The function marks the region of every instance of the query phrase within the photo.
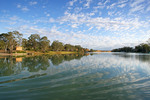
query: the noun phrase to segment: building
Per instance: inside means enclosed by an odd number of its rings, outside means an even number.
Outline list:
[[[17,46],[16,49],[18,51],[22,51],[22,47],[21,46]]]

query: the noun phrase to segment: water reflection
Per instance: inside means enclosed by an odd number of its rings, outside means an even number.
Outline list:
[[[142,53],[144,54],[140,53],[142,54],[138,53],[113,53],[113,55],[114,55],[125,58],[130,59],[136,59],[140,61],[150,63],[150,54],[146,54]]]
[[[122,54],[106,53],[102,53],[98,54],[94,53],[93,55],[84,56],[80,55],[59,55],[47,56],[49,55],[24,58],[22,58],[22,62],[18,62],[14,57],[6,58],[1,58],[0,61],[2,64],[0,68],[1,73],[0,82],[0,97],[3,99],[22,99],[20,98],[39,100],[43,99],[46,100],[50,100],[48,99],[54,100],[58,99],[65,100],[91,100],[95,99],[118,100],[148,100],[150,97],[150,78],[149,55],[133,54]],[[9,73],[5,70],[3,70],[4,66],[12,73]]]
[[[22,71],[37,72],[41,70],[47,70],[48,67],[50,67],[50,63],[51,61],[53,65],[58,65],[65,61],[69,61],[75,59],[79,59],[84,56],[82,55],[74,54],[71,54],[67,55],[44,55],[40,56],[26,57],[22,58],[24,57],[1,57],[0,60],[0,76],[8,76],[14,74],[18,74],[22,72]]]

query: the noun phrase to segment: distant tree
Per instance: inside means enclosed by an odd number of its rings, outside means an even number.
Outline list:
[[[12,31],[14,32],[3,33],[0,35],[0,39],[3,45],[2,44],[2,48],[6,51],[7,51],[7,48],[11,54],[13,50],[17,45],[21,45],[22,35],[22,34],[17,31]]]
[[[5,48],[5,42],[2,40],[0,40],[0,50],[4,50]]]
[[[66,51],[70,51],[72,49],[72,45],[68,44],[66,44],[65,43],[64,48]]]
[[[17,46],[21,46],[22,40],[22,38],[23,34],[22,34],[17,31],[14,31],[12,32],[15,40],[17,44]]]
[[[14,39],[17,38],[13,35],[15,35],[14,32],[8,32],[8,38],[7,36],[8,46],[9,52],[12,53],[14,48],[15,48],[16,45],[17,47],[17,41]]]
[[[28,49],[28,40],[24,38],[22,40],[22,45],[23,49],[26,49],[24,50]]]
[[[138,52],[146,53],[150,52],[150,46],[147,44],[146,44],[143,43],[135,47],[135,51]]]
[[[36,51],[40,49],[40,38],[39,34],[31,34],[31,35],[28,39],[28,43],[30,50],[35,50]]]
[[[54,40],[51,46],[54,51],[59,51],[64,50],[64,48],[63,43],[58,41],[57,39],[55,42]]]
[[[40,41],[40,49],[44,52],[48,51],[50,44],[50,42],[46,36],[45,36],[41,38]]]
[[[8,34],[7,33],[4,33],[0,34],[0,42],[1,44],[0,45],[1,49],[5,50],[5,52],[7,52],[8,44]]]
[[[83,48],[79,45],[75,45],[76,51],[81,52],[82,52]]]
[[[131,47],[122,47],[124,48],[113,49],[112,52],[133,52],[135,50]]]
[[[94,52],[94,50],[92,49],[90,49],[90,52]]]

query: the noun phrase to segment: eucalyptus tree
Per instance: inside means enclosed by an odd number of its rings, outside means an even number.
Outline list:
[[[40,49],[44,52],[48,51],[50,44],[50,40],[47,40],[49,39],[45,36],[43,36],[40,40]]]
[[[81,52],[83,49],[80,45],[75,45],[76,51]]]
[[[17,45],[21,45],[22,35],[22,34],[17,31],[13,31],[13,32],[4,33],[0,34],[1,45],[1,49],[2,47],[6,52],[7,50],[8,49],[11,54],[13,50]]]
[[[70,51],[72,46],[70,44],[66,44],[65,43],[64,48],[66,51]]]
[[[40,35],[38,34],[31,34],[31,35],[28,39],[28,45],[30,50],[36,50],[36,51],[40,49]]]
[[[24,50],[28,49],[28,40],[24,38],[22,40],[22,46]]]
[[[51,46],[54,51],[59,51],[64,50],[64,48],[63,43],[58,41],[57,39],[55,42],[54,40]]]
[[[1,34],[0,35],[0,46],[1,50],[5,50],[6,53],[8,46],[8,34],[7,33],[3,33]]]

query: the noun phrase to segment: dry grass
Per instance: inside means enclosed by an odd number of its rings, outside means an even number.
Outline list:
[[[49,51],[48,55],[49,54],[51,55],[58,54],[74,54],[78,52],[65,51]]]

